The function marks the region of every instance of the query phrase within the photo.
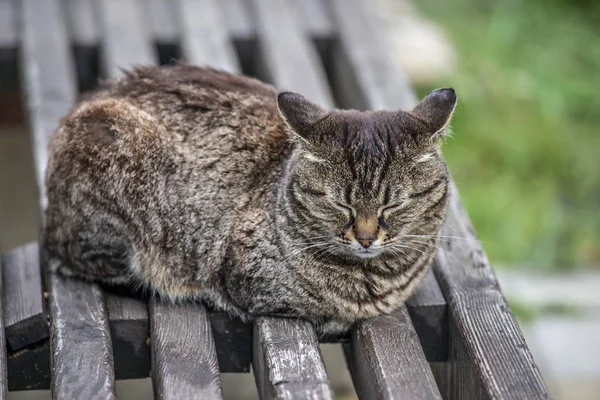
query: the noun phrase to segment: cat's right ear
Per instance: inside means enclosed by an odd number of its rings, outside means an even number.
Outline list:
[[[316,133],[313,128],[313,125],[323,118],[328,115],[328,112],[319,106],[309,101],[303,96],[294,92],[280,92],[277,97],[277,102],[280,113],[284,119],[293,130],[294,132],[305,140],[310,141],[311,136]]]

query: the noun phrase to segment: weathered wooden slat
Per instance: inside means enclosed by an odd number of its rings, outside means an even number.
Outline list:
[[[94,4],[93,0],[63,0],[63,5],[66,17],[67,25],[75,59],[77,79],[80,91],[83,92],[93,89],[97,86],[100,72],[99,69],[100,51],[99,44],[100,38],[98,22],[94,10]]]
[[[189,63],[197,65],[208,65],[232,72],[240,69],[234,50],[229,41],[229,34],[225,26],[218,0],[179,0],[178,15],[182,31],[182,46],[184,56]]]
[[[448,318],[447,303],[431,268],[416,289],[412,296],[407,300],[406,305],[416,331],[418,335],[425,354],[428,361],[435,362],[446,361],[448,357]],[[437,263],[436,259],[433,263]]]
[[[18,40],[16,10],[16,2],[13,0],[0,0],[0,48],[12,48],[17,46]]]
[[[291,0],[292,8],[296,13],[304,31],[314,40],[320,41],[323,40],[332,40],[335,35],[335,29],[330,16],[328,8],[325,5],[322,0]]]
[[[356,390],[360,398],[371,399],[403,399],[407,398],[442,399],[440,394],[407,311],[404,306],[390,315],[381,316],[361,323],[352,331],[350,343],[343,345]]]
[[[154,40],[159,43],[175,43],[179,41],[180,35],[176,10],[176,2],[172,0],[146,0],[146,6],[142,8],[145,13],[145,20],[150,22],[151,35]]]
[[[450,321],[450,340],[451,384],[452,398],[471,398],[538,399],[549,398],[547,388],[528,348],[522,333],[504,297],[486,256],[477,239],[467,215],[461,204],[456,187],[452,185],[449,213],[443,234],[452,237],[442,241],[442,251],[438,252],[439,263],[435,265],[435,272],[441,287],[449,303]]]
[[[98,286],[75,280],[62,278],[52,274],[49,279],[50,288],[49,306],[54,320],[51,326],[52,360],[52,380],[51,385],[53,398],[60,399],[115,399],[115,390],[112,347],[107,314],[104,306],[102,292]]]
[[[0,400],[5,400],[8,396],[8,387],[7,364],[7,352],[5,335],[0,334]],[[0,296],[0,333],[4,331],[5,325],[4,319],[5,299]],[[5,291],[4,282],[5,278],[2,273],[4,270],[4,259],[0,257],[0,291]]]
[[[294,17],[288,0],[284,1],[255,0],[258,27],[259,27],[260,71],[280,88],[298,91],[310,99],[327,107],[332,107],[333,103],[323,69],[314,49],[310,44],[308,36],[302,31]],[[376,347],[372,342],[368,342],[368,335],[360,335],[358,331],[353,332],[354,342],[353,347],[365,349],[365,353],[370,352],[378,355],[365,360],[372,362],[380,362],[387,367],[380,374],[382,378],[376,379],[373,387],[383,393],[389,389],[391,383],[385,377],[397,377],[398,372],[409,381],[414,381],[411,387],[427,388],[426,393],[436,394],[437,389],[411,322],[404,314],[389,316],[391,326],[398,330],[395,335],[402,337],[402,341],[393,341],[396,352],[387,354],[386,340],[394,340],[393,336],[386,336]],[[376,320],[361,324],[363,329],[369,332],[377,329],[380,326]],[[395,362],[407,367],[399,372],[392,370]],[[380,369],[376,364],[367,364],[366,369]],[[356,373],[357,379],[363,375]],[[294,55],[289,54],[293,51]]]
[[[328,379],[318,345],[318,339],[311,324],[307,322],[290,319],[261,317],[255,321],[253,336],[253,369],[259,393],[260,399],[334,399],[334,394]]]
[[[52,392],[55,399],[90,398],[114,398],[114,376],[110,335],[101,291],[98,286],[63,278],[52,274],[48,279],[50,296],[49,300],[51,319]],[[57,125],[60,118],[69,110],[75,99],[75,88],[67,38],[61,7],[57,0],[47,0],[43,2],[32,0],[23,0],[21,4],[21,31],[24,84],[34,146],[34,155],[40,202],[40,212],[44,210],[47,203],[44,186],[44,171],[48,157],[47,150],[48,137]]]
[[[311,324],[300,320],[268,318],[263,317],[256,320],[254,324],[253,341],[253,368],[259,393],[262,399],[277,398],[333,398],[333,392],[330,386],[318,345],[318,339]],[[253,2],[257,20],[260,54],[256,61],[261,76],[271,81],[283,89],[299,91],[312,100],[330,108],[333,104],[327,85],[323,70],[319,67],[318,56],[300,30],[287,1],[269,0],[257,0]]]
[[[63,0],[63,8],[65,11],[67,24],[72,40],[76,45],[90,47],[97,46],[100,40],[100,36],[98,22],[94,10],[94,0]]]
[[[250,4],[248,0],[221,0],[220,4],[229,35],[235,47],[243,72],[251,76],[255,76],[255,64],[257,39],[254,19],[250,8]]]
[[[390,55],[391,47],[388,43],[387,36],[380,30],[369,11],[367,3],[362,0],[329,0],[332,12],[332,17],[338,29],[340,44],[336,50],[336,65],[343,74],[338,76],[339,81],[335,88],[343,93],[346,85],[348,93],[344,97],[348,100],[355,98],[360,108],[381,109],[410,109],[416,102],[416,97],[410,86],[406,76]],[[393,76],[393,81],[388,79]]]
[[[222,393],[218,362],[208,314],[204,306],[199,304],[173,305],[161,303],[158,299],[152,299],[150,305],[152,348],[152,371],[154,392],[157,399],[218,399],[222,398]]]
[[[448,219],[443,235],[461,238],[442,241],[443,250],[437,254],[438,263],[434,264],[434,272],[448,304],[450,347],[449,362],[452,366],[452,390],[456,398],[547,398],[548,393],[516,322],[508,307],[483,251],[477,242],[467,217],[461,206],[454,187]],[[344,87],[335,85],[346,100],[361,99],[365,108],[397,108],[410,109],[415,103],[415,95],[410,89],[406,79],[390,55],[389,48],[385,48],[385,36],[373,22],[364,1],[358,0],[331,0],[334,20],[339,30],[340,42],[335,61],[345,79],[355,83],[350,91],[344,92]]]
[[[121,294],[105,291],[105,299],[110,325],[115,365],[115,375],[117,379],[136,379],[148,377],[150,372],[150,348],[149,341],[150,337],[148,315],[146,304],[141,300],[132,297],[128,294]]]
[[[104,50],[104,67],[111,78],[120,75],[120,68],[130,68],[134,65],[155,64],[149,30],[145,27],[141,3],[137,0],[98,0],[102,42]],[[114,347],[114,357],[118,366],[116,370],[118,378],[136,378],[147,376],[150,351],[147,341],[149,336],[149,326],[147,305],[143,301],[125,294],[121,294],[111,291],[105,293],[106,301]]]
[[[135,65],[148,65],[156,63],[156,56],[149,40],[149,34],[141,3],[137,0],[98,0],[99,15],[101,23],[103,58],[103,66],[106,76],[113,77],[119,76],[121,69],[128,69]]]
[[[254,40],[256,37],[256,29],[249,0],[222,0],[220,1],[228,31],[229,31],[232,38],[240,40]]]
[[[44,311],[42,282],[40,274],[39,251],[36,241],[7,253],[2,256],[2,271],[5,282],[10,282],[3,289],[4,320],[6,339],[12,351],[18,350],[44,339],[49,336],[47,316]]]
[[[296,91],[301,93],[312,101],[325,107],[332,107],[333,103],[325,72],[320,66],[320,62],[317,53],[301,30],[290,6],[288,0],[254,0],[257,21],[260,55],[257,68],[260,76],[276,84],[279,89]]]
[[[48,138],[57,126],[61,117],[68,112],[75,99],[74,75],[72,68],[66,34],[62,21],[60,8],[57,0],[45,1],[41,5],[35,0],[23,0],[21,4],[21,37],[22,49],[21,53],[22,63],[23,82],[27,101],[26,103],[32,135],[33,149],[37,186],[39,191],[40,210],[44,210],[46,206],[46,197],[44,183],[44,173],[47,162],[47,155]]]

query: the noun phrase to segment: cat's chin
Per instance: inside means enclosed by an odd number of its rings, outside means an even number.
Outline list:
[[[371,259],[376,258],[382,255],[382,251],[356,251],[352,254],[356,257],[362,259]]]

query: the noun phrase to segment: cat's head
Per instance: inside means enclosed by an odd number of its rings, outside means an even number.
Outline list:
[[[290,134],[295,143],[294,150],[287,166],[283,196],[287,221],[301,244],[316,255],[361,259],[373,258],[383,255],[406,254],[411,244],[436,236],[444,220],[448,194],[449,174],[439,149],[440,141],[446,133],[456,104],[456,95],[454,89],[440,89],[432,92],[410,111],[368,111],[342,110],[328,111],[312,103],[297,93],[282,92],[277,97],[279,109],[289,128]]]

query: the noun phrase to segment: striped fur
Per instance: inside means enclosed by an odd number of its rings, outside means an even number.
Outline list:
[[[112,82],[79,104],[65,117],[52,137],[47,175],[48,208],[44,220],[44,248],[54,272],[108,283],[127,282],[138,284],[174,301],[197,299],[246,319],[265,314],[301,317],[312,321],[322,333],[337,333],[358,320],[393,311],[407,298],[429,267],[445,215],[448,192],[448,172],[438,147],[457,100],[452,89],[433,92],[410,112],[396,111],[365,112],[321,109],[297,94],[285,92],[278,95],[274,88],[255,80],[207,68],[178,65],[164,68],[140,67],[120,80]]]

